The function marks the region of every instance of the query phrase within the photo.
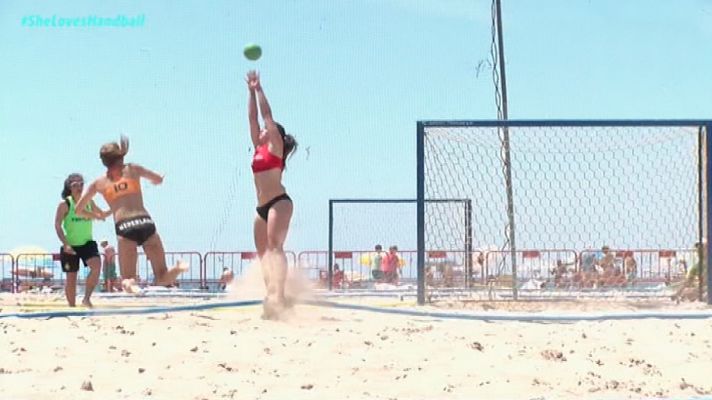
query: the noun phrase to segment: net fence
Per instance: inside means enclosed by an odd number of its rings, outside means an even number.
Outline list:
[[[372,287],[377,283],[387,281],[391,284],[403,284],[414,283],[417,278],[417,268],[415,261],[417,237],[416,199],[332,199],[330,209],[330,230],[329,237],[332,266],[338,265],[340,269],[345,269],[349,287]],[[471,252],[471,203],[469,199],[453,198],[426,199],[429,211],[426,223],[432,230],[443,232],[428,243],[429,253],[436,259],[438,254],[446,251],[464,261]],[[381,269],[382,265],[387,263],[385,256],[392,250],[397,258],[398,267],[394,279],[382,279],[372,271]]]
[[[612,288],[666,288],[685,279],[687,270],[699,259],[695,245],[703,238],[705,191],[704,126],[686,125],[672,126],[638,125],[546,124],[521,125],[428,123],[422,130],[422,185],[424,198],[464,198],[472,200],[472,242],[474,267],[454,265],[452,271],[460,285],[484,284],[491,289],[494,283],[516,289],[550,292],[562,288],[600,291]],[[430,203],[424,202],[424,234],[425,251],[447,240],[452,234],[446,224],[431,222],[441,213]]]

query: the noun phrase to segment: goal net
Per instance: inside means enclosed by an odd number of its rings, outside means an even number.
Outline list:
[[[472,200],[472,246],[475,265],[470,275],[472,287],[502,286],[522,291],[527,290],[634,288],[667,286],[683,279],[686,270],[696,262],[695,244],[702,241],[706,231],[705,206],[706,200],[705,137],[710,129],[707,122],[683,121],[428,121],[418,123],[418,200],[438,198],[464,198]],[[427,254],[433,244],[450,235],[448,224],[433,222],[440,215],[433,205],[425,200],[418,224],[423,271],[427,272]]]

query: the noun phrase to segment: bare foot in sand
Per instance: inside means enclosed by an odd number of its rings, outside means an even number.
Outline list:
[[[286,296],[282,299],[282,303],[285,309],[292,309],[294,306],[297,300],[294,297],[290,296]]]
[[[263,313],[261,318],[267,320],[278,320],[283,313],[285,309],[284,304],[278,301],[266,297],[263,301]]]
[[[126,279],[122,280],[121,285],[122,288],[124,292],[132,294],[137,294],[141,292],[140,288],[136,283],[135,279],[131,278],[130,279]]]
[[[156,284],[160,286],[169,286],[175,284],[176,279],[180,274],[189,270],[189,264],[183,260],[179,260],[174,267],[165,272],[160,280],[156,280]]]
[[[93,308],[93,304],[91,303],[90,299],[85,297],[82,301],[82,305],[88,308]]]

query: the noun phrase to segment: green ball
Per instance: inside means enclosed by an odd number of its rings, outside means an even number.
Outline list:
[[[255,61],[261,57],[262,51],[260,46],[256,44],[249,44],[245,46],[243,53],[245,57],[249,60]]]

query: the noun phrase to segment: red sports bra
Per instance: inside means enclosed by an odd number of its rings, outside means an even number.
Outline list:
[[[284,168],[284,161],[282,158],[275,155],[269,152],[268,144],[264,144],[257,147],[254,154],[252,162],[252,169],[253,173],[257,173],[276,168],[283,170]]]

